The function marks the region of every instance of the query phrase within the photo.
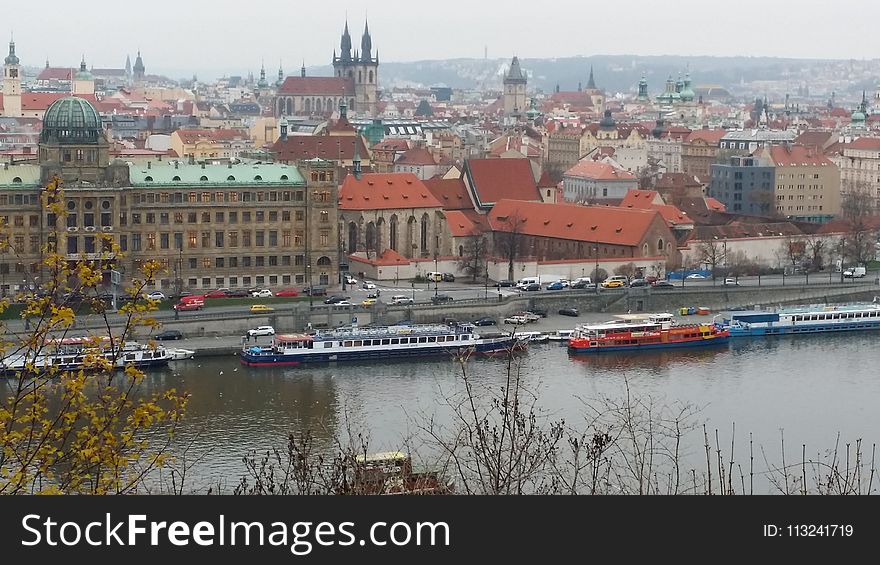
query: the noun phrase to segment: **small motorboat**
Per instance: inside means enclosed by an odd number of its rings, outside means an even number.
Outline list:
[[[569,340],[574,330],[557,330],[549,333],[547,338],[551,341],[561,342],[565,342]]]
[[[168,348],[168,352],[170,360],[185,360],[194,358],[195,351],[181,348]]]
[[[528,332],[518,332],[514,334],[514,337],[524,340],[528,340],[529,343],[545,343],[549,341],[549,335],[545,333],[537,331],[532,331]]]

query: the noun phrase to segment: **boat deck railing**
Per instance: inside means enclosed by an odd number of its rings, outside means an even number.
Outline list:
[[[465,328],[439,325],[405,326],[392,326],[376,328],[347,328],[332,330],[320,330],[313,336],[313,340],[318,341],[383,337],[424,336],[473,333]]]

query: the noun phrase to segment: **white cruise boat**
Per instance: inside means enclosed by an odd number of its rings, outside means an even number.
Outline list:
[[[114,349],[109,338],[81,337],[74,338],[52,339],[46,340],[44,348],[38,352],[14,352],[0,360],[0,375],[20,375],[28,364],[32,364],[38,369],[46,370],[54,368],[60,371],[74,371],[86,368],[86,360],[89,355],[98,354],[109,360],[115,359],[115,367],[119,370],[131,365],[140,368],[166,366],[171,357],[166,348],[161,345],[154,347],[136,342],[125,342],[120,348],[118,343]]]

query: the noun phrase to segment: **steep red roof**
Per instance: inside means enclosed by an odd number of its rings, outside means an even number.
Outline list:
[[[337,96],[341,95],[350,96],[354,96],[354,80],[350,78],[334,77],[296,77],[292,76],[286,78],[284,82],[278,91],[278,95],[318,95]]]
[[[606,244],[635,247],[642,241],[652,224],[659,216],[659,212],[652,210],[642,210],[600,206],[585,206],[566,204],[549,204],[508,200],[502,200],[495,205],[489,214],[489,223],[494,231],[510,232],[516,229],[521,233],[533,236],[579,241],[588,241]]]
[[[541,200],[533,175],[529,159],[472,159],[466,161],[464,173],[470,179],[470,185],[475,192],[481,204],[488,205],[506,198],[514,200],[537,201]]]
[[[340,190],[339,209],[346,210],[410,209],[415,208],[442,208],[442,204],[438,201],[421,180],[411,173],[375,173],[362,175],[358,180],[352,173],[347,176]]]
[[[435,165],[436,163],[433,157],[429,151],[423,147],[417,147],[419,148],[408,149],[395,163],[396,165],[422,166],[427,165]]]
[[[662,199],[656,191],[650,191],[634,189],[628,191],[626,195],[620,204],[620,207],[625,208],[655,210],[659,212],[668,225],[672,228],[683,225],[694,225],[693,220],[684,212],[675,206],[665,204]]]
[[[408,141],[404,139],[392,138],[384,139],[373,146],[373,150],[388,151],[405,151],[409,149]]]
[[[578,161],[578,163],[565,172],[564,176],[582,178],[605,181],[635,181],[636,177],[631,173],[622,169],[618,169],[609,164],[590,160]]]
[[[821,148],[834,136],[834,133],[830,131],[821,131],[809,130],[802,133],[794,140],[796,144]]]
[[[768,155],[773,162],[777,167],[794,166],[834,166],[834,164],[823,154],[812,147],[806,147],[798,145],[787,146],[781,145],[777,145],[769,148],[763,148],[758,151],[762,154]]]
[[[423,181],[425,185],[442,205],[445,210],[473,210],[474,207],[465,185],[461,178],[449,179],[433,178]]]
[[[722,212],[726,212],[726,206],[721,202],[714,198],[710,197],[706,197],[705,199],[707,207],[711,210]]]
[[[444,212],[447,221],[447,225],[453,237],[466,237],[475,235],[484,232],[488,225],[485,220],[485,216],[480,215],[471,210],[475,214],[470,214],[466,211],[458,210],[451,210]]]
[[[300,160],[319,158],[332,161],[353,160],[355,144],[357,144],[360,158],[367,161],[370,157],[362,137],[358,136],[297,136],[289,136],[285,141],[280,139],[272,145],[271,150],[277,160],[288,163]]]
[[[722,129],[701,129],[692,131],[685,140],[685,143],[693,143],[698,140],[703,141],[710,145],[716,146],[719,145],[720,141],[729,131]]]
[[[67,81],[72,80],[74,70],[71,68],[62,68],[51,67],[47,68],[44,68],[37,77],[36,80],[58,80]]]
[[[72,96],[72,93],[61,93],[57,92],[49,93],[42,93],[22,92],[21,97],[21,101],[22,109],[32,111],[46,110],[52,103],[61,98]],[[94,94],[88,95],[83,95],[79,94],[74,96],[87,100],[93,104],[97,104],[97,99]],[[2,99],[2,95],[0,95],[0,108],[3,108]]]

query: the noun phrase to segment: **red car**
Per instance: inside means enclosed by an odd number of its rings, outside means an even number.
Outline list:
[[[223,298],[227,297],[229,289],[216,289],[218,290],[213,290],[205,294],[205,298]]]
[[[287,288],[289,289],[284,289],[275,293],[275,297],[296,297],[300,294],[298,290],[294,288]]]

